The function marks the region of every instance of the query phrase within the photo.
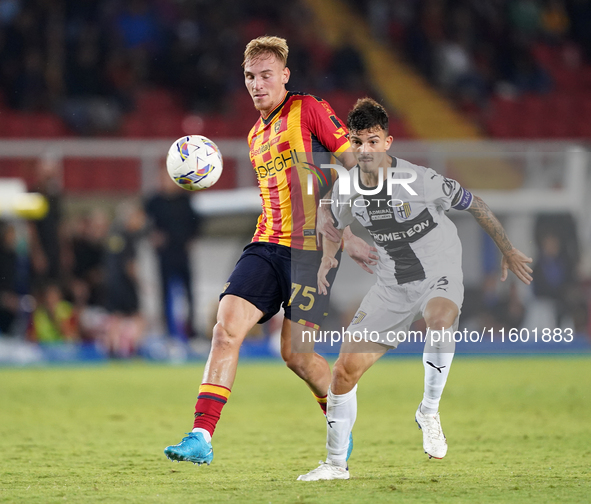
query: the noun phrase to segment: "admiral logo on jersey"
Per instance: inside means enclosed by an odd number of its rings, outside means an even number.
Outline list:
[[[392,219],[393,217],[393,212],[391,208],[386,208],[384,209],[371,210],[369,213],[371,221],[374,221],[386,219]]]

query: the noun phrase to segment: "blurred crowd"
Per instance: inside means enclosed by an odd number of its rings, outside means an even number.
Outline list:
[[[583,0],[401,0],[394,2],[386,0],[350,0],[351,4],[365,14],[376,38],[399,48],[407,58],[430,82],[462,104],[475,104],[482,107],[491,95],[518,96],[525,93],[544,93],[550,91],[554,85],[551,74],[541,65],[534,53],[539,45],[563,47],[567,65],[574,67],[591,62],[591,2]]]
[[[0,88],[4,102],[11,108],[23,111],[50,111],[58,113],[74,131],[86,134],[116,132],[122,115],[133,110],[138,91],[147,87],[157,87],[171,90],[184,110],[203,113],[224,111],[232,106],[232,92],[244,86],[241,66],[244,47],[249,40],[264,33],[286,36],[290,46],[291,89],[326,91],[335,89],[364,90],[366,85],[364,64],[358,53],[347,45],[335,50],[322,42],[306,8],[299,2],[280,3],[269,0],[234,1],[230,0],[132,0],[125,2],[110,0],[0,0]]]
[[[44,343],[64,342],[98,342],[111,357],[127,357],[135,354],[146,332],[145,322],[140,304],[140,284],[138,265],[138,243],[143,239],[151,244],[158,262],[163,313],[164,333],[184,340],[195,336],[193,315],[192,280],[188,249],[199,231],[199,218],[191,207],[187,192],[174,185],[163,170],[160,190],[143,201],[125,201],[119,204],[112,217],[108,208],[96,208],[84,213],[72,213],[71,217],[65,217],[60,186],[60,162],[50,156],[39,161],[36,184],[31,189],[43,194],[49,202],[49,210],[42,219],[34,221],[0,221],[0,335],[26,337],[32,341]],[[181,318],[174,312],[180,297],[189,310]]]
[[[289,44],[290,88],[322,93],[341,90],[361,95],[371,90],[362,56],[346,42],[335,50],[322,41],[311,15],[302,2],[205,0],[0,0],[0,104],[22,112],[50,111],[59,114],[74,131],[85,134],[117,132],[123,115],[134,110],[139,92],[149,87],[169,89],[184,110],[202,114],[231,112],[237,94],[250,101],[243,89],[242,54],[248,40],[265,33],[287,37]],[[166,333],[185,338],[194,337],[193,294],[188,249],[199,233],[199,217],[192,211],[187,194],[163,178],[160,191],[143,201],[125,202],[114,209],[100,207],[82,214],[64,213],[60,161],[49,156],[39,161],[36,183],[30,188],[45,195],[50,205],[47,215],[39,221],[0,221],[0,335],[25,335],[33,341],[99,341],[114,357],[133,355],[146,329],[138,295],[137,247],[140,240],[149,240],[157,258]],[[484,106],[494,94],[544,93],[554,86],[552,77],[533,55],[539,43],[563,48],[572,66],[591,59],[591,0],[348,0],[360,15],[366,16],[377,39],[395,45],[430,82],[462,105]],[[586,299],[577,269],[580,260],[576,228],[567,215],[538,220],[536,231],[536,265],[533,295],[552,304],[556,325],[572,324],[584,331],[588,323]],[[480,326],[517,327],[524,323],[527,308],[515,287],[500,291],[496,282],[496,258],[480,289],[466,296],[465,314],[474,313]],[[187,316],[178,318],[176,299],[186,299]]]
[[[192,288],[195,282],[191,269],[190,246],[200,234],[200,219],[191,206],[188,193],[171,182],[165,170],[160,170],[160,188],[142,201],[125,199],[115,207],[95,207],[85,212],[64,211],[64,200],[60,187],[60,160],[50,155],[38,161],[36,181],[30,189],[41,193],[48,199],[49,209],[43,219],[32,221],[0,221],[0,335],[22,337],[41,343],[69,342],[96,342],[113,357],[127,357],[136,354],[146,334],[161,330],[161,334],[185,341],[196,336],[195,303]],[[589,333],[588,307],[591,297],[579,271],[581,259],[576,222],[570,214],[544,214],[537,217],[533,234],[535,241],[533,285],[526,294],[512,277],[502,289],[498,280],[499,253],[491,239],[486,240],[481,260],[483,279],[480,285],[467,287],[461,322],[468,327],[516,328],[528,327],[528,316],[534,314],[534,326],[543,322],[535,317],[543,316],[547,327],[571,327],[578,334]],[[155,301],[162,317],[147,312],[140,299],[141,283],[138,250],[140,242],[152,249],[159,280],[160,298]],[[347,324],[350,313],[341,313],[342,307],[333,306],[331,324],[338,328]],[[146,314],[152,321],[162,318],[162,328],[147,327]],[[199,327],[211,326],[211,321],[200,320]],[[262,328],[262,335],[273,330]]]
[[[569,213],[549,213],[537,215],[534,223],[533,236],[535,244],[534,262],[532,266],[534,280],[530,289],[522,289],[517,280],[509,274],[507,284],[500,288],[499,275],[499,251],[490,237],[486,236],[483,248],[483,278],[480,286],[467,289],[462,314],[462,322],[480,331],[482,327],[491,327],[498,330],[502,328],[506,329],[528,327],[571,328],[576,335],[591,334],[591,327],[589,317],[589,309],[591,305],[591,293],[589,281],[581,272],[581,247],[577,224],[574,217]]]

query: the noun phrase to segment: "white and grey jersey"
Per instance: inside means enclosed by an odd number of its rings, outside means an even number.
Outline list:
[[[461,264],[462,250],[456,227],[444,213],[451,208],[462,210],[469,208],[472,201],[472,194],[461,186],[457,181],[443,177],[431,169],[416,165],[404,160],[393,158],[394,170],[390,169],[385,182],[376,188],[365,188],[360,180],[358,167],[352,169],[348,178],[339,177],[333,189],[331,208],[339,229],[343,229],[357,219],[370,233],[378,250],[379,259],[376,270],[378,283],[386,285],[402,284],[445,273],[457,275],[462,279]],[[415,173],[417,177],[406,185],[398,183],[388,183],[388,178],[412,180]],[[341,185],[349,183],[349,195],[346,190],[341,189]],[[417,194],[410,194],[409,189]]]

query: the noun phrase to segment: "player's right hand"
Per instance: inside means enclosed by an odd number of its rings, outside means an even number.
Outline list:
[[[511,270],[521,281],[527,285],[530,285],[533,280],[532,273],[534,272],[528,264],[532,263],[533,259],[527,256],[523,252],[513,247],[509,252],[503,254],[501,262],[501,268],[502,272],[501,277],[501,281],[506,281],[508,274],[508,270]]]
[[[324,256],[322,260],[317,276],[318,288],[318,293],[321,295],[328,295],[328,290],[327,290],[330,285],[326,277],[330,269],[338,267],[338,260],[333,257]]]

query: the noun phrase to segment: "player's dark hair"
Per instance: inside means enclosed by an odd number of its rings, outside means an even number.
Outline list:
[[[374,100],[368,97],[365,97],[358,100],[348,115],[347,122],[347,128],[351,131],[373,130],[378,129],[388,132],[389,122],[388,115],[384,107]]]

